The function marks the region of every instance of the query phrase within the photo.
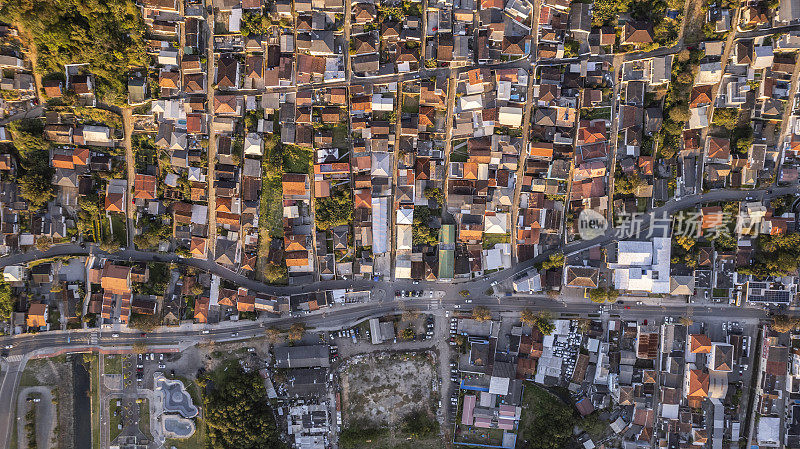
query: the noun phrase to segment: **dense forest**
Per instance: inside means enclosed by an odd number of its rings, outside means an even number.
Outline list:
[[[206,422],[208,429],[208,447],[219,449],[262,449],[283,448],[284,444],[278,438],[278,433],[272,410],[268,403],[263,379],[255,372],[245,373],[238,364],[228,365],[227,370],[206,380],[205,405]]]
[[[64,73],[64,64],[87,63],[96,80],[96,93],[101,102],[120,105],[126,101],[127,71],[132,68],[148,66],[144,34],[144,24],[139,10],[132,0],[6,0],[0,9],[0,19],[18,26],[23,36],[32,38],[36,47],[38,72],[44,77]]]

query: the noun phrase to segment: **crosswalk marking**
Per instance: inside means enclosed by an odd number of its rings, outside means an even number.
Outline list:
[[[18,362],[22,360],[22,355],[11,355],[6,357],[6,360],[10,362]]]

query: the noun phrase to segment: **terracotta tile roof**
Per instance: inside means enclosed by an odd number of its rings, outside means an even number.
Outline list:
[[[155,176],[143,174],[136,174],[134,180],[134,198],[148,200],[156,199],[156,183],[157,179]]]
[[[190,252],[193,256],[200,257],[205,257],[206,253],[207,242],[205,238],[193,236],[190,243]]]
[[[709,374],[703,371],[695,369],[689,371],[689,387],[687,395],[690,397],[699,398],[704,398],[708,396],[709,382]]]
[[[103,269],[101,280],[101,286],[103,289],[116,294],[121,294],[130,292],[130,275],[131,269],[128,267],[107,263]]]
[[[690,351],[693,353],[710,353],[712,348],[710,339],[707,335],[703,334],[690,334]]]

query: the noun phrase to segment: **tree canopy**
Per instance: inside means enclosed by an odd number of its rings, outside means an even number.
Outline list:
[[[278,434],[272,411],[268,404],[264,383],[256,371],[245,373],[237,363],[228,366],[223,380],[207,386],[204,400],[209,447],[220,449],[247,449],[280,448],[285,447],[278,439]]]
[[[20,26],[32,39],[37,48],[37,69],[41,74],[63,73],[65,64],[88,64],[90,72],[95,75],[96,91],[100,100],[110,104],[123,104],[126,99],[128,69],[148,66],[145,39],[145,28],[139,9],[132,0],[7,0],[0,10],[0,19]]]
[[[8,125],[14,140],[14,146],[18,153],[20,165],[22,169],[18,180],[23,198],[28,202],[31,209],[35,210],[40,208],[54,197],[53,188],[51,183],[54,171],[50,164],[49,155],[50,143],[43,138],[43,123],[36,119],[15,121]]]
[[[347,224],[352,220],[353,206],[353,201],[349,193],[344,190],[336,190],[331,196],[323,198],[316,199],[316,220],[317,228],[321,230],[328,230],[334,227]]]
[[[800,234],[794,233],[789,234],[768,235],[762,234],[757,239],[757,251],[750,266],[740,268],[739,271],[743,274],[750,274],[758,277],[779,276],[783,276],[792,274],[796,272],[798,267],[798,258],[800,258]]]
[[[4,281],[0,281],[0,321],[5,321],[9,320],[13,312],[14,299],[12,293],[10,285]]]

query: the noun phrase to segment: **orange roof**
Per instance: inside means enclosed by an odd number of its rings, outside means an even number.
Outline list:
[[[730,140],[728,139],[716,137],[709,137],[708,146],[708,157],[716,159],[723,159],[727,160],[730,156]]]
[[[350,172],[350,164],[346,162],[337,162],[333,163],[314,164],[314,174],[344,174]]]
[[[465,162],[463,165],[463,179],[477,180],[478,170],[478,164],[474,162]]]
[[[90,150],[87,148],[78,148],[73,151],[72,156],[74,165],[87,165],[89,161],[90,154]]]
[[[298,251],[304,251],[308,249],[306,246],[307,242],[307,236],[303,235],[285,235],[284,238],[284,243],[285,251],[289,252]]]
[[[202,257],[206,255],[206,238],[196,237],[193,236],[191,240],[190,247],[190,253],[195,256]]]
[[[40,303],[32,303],[29,307],[28,315],[26,321],[26,325],[30,328],[34,328],[45,327],[47,324],[46,317],[47,305]]]
[[[156,177],[151,175],[141,174],[136,174],[134,180],[134,198],[148,200],[156,199]]]
[[[307,194],[306,181],[308,175],[302,174],[287,173],[283,175],[282,181],[283,195],[286,196],[301,196]]]
[[[543,159],[552,159],[553,155],[553,144],[545,142],[535,142],[530,144],[530,156],[533,157]]]
[[[579,130],[578,141],[585,144],[588,144],[606,141],[606,132],[605,128],[600,125],[583,126],[583,123]]]
[[[69,169],[73,169],[74,167],[73,157],[69,155],[65,154],[55,154],[52,159],[52,166],[55,168]]]
[[[363,189],[354,193],[355,201],[354,208],[359,209],[357,208],[362,208],[371,209],[372,204],[372,197],[370,189]]]
[[[130,276],[131,268],[127,267],[108,263],[104,266],[101,281],[101,287],[104,289],[116,294],[130,293]]]
[[[701,334],[691,334],[690,337],[690,349],[692,353],[710,353],[712,348],[710,339],[707,335]]]
[[[123,212],[124,204],[124,198],[122,193],[111,193],[106,195],[105,202],[105,210],[108,212]]]
[[[708,396],[709,384],[709,374],[700,370],[689,370],[689,384],[688,395],[689,397],[702,398]]]
[[[287,266],[308,266],[309,262],[308,257],[308,251],[287,251],[285,258]]]
[[[209,298],[202,297],[195,300],[194,313],[194,319],[199,323],[206,323],[208,320],[208,315],[210,302]]]
[[[220,212],[231,213],[232,209],[232,198],[228,197],[217,197],[216,202],[216,212]]]
[[[255,297],[248,295],[239,295],[237,302],[237,310],[241,312],[251,311],[255,311],[254,305]]]
[[[712,86],[710,85],[694,86],[691,93],[690,108],[694,108],[699,106],[701,104],[707,104],[711,103]]]
[[[710,206],[701,208],[702,220],[701,229],[708,229],[723,225],[724,215],[720,206]]]

